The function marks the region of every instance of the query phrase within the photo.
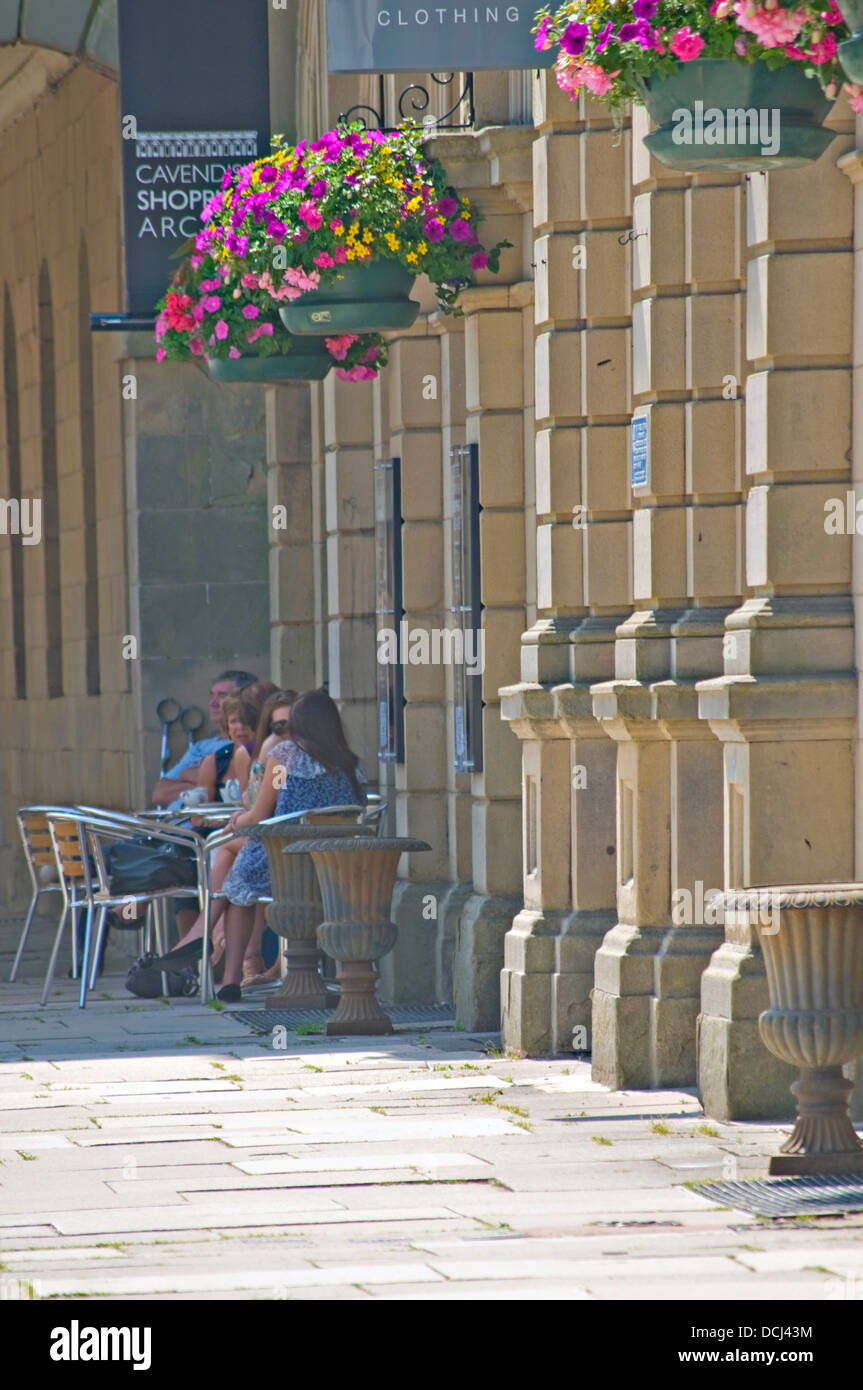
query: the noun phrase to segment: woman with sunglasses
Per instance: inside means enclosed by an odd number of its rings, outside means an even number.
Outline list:
[[[290,708],[288,737],[275,747],[268,758],[263,779],[253,809],[233,815],[231,823],[238,827],[253,826],[268,818],[326,806],[350,804],[364,805],[366,778],[356,754],[348,747],[337,706],[324,689],[303,693]],[[224,983],[217,997],[225,1002],[237,1002],[241,997],[242,966],[261,898],[270,896],[270,883],[266,851],[261,840],[251,840],[241,852],[221,888],[229,903],[224,917],[226,945]]]

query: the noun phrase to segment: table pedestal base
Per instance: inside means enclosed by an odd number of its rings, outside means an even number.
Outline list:
[[[378,977],[369,961],[343,961],[337,978],[342,989],[337,1008],[327,1025],[326,1031],[328,1036],[370,1036],[389,1035],[394,1032],[393,1023],[378,1003],[375,992]]]

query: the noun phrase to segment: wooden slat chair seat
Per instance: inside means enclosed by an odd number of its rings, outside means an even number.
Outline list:
[[[58,809],[54,807],[22,807],[16,817],[32,887],[32,893],[9,978],[10,982],[15,981],[38,902],[41,895],[52,893],[61,894],[63,890],[59,878],[55,881],[43,879],[42,872],[45,868],[58,869],[46,812]],[[77,958],[73,962],[73,969],[77,975]]]

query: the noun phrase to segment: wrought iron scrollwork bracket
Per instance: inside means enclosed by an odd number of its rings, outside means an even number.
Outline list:
[[[472,72],[465,74],[465,86],[446,112],[434,118],[421,114],[428,111],[435,88],[444,88],[455,82],[457,74],[428,74],[428,81],[436,86],[424,86],[419,83],[412,84],[403,90],[396,101],[396,122],[408,119],[414,119],[431,131],[455,131],[472,129],[475,123],[474,76]],[[384,74],[378,74],[378,107],[359,104],[340,114],[339,121],[361,121],[366,129],[372,128],[387,132],[393,131],[398,126],[387,122],[388,115]]]

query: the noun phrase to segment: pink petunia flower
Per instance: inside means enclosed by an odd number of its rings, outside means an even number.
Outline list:
[[[235,359],[240,358],[242,354],[240,352],[238,348],[232,346],[229,350],[228,358]]]
[[[337,337],[329,338],[325,339],[326,346],[332,357],[337,361],[343,361],[345,358],[349,349],[357,340],[356,335],[347,334]]]
[[[690,61],[698,56],[704,46],[704,40],[701,35],[692,31],[688,25],[678,30],[670,40],[670,48],[673,54],[682,62]]]
[[[346,248],[342,246],[335,247],[334,258],[336,264],[344,264],[347,260]]]
[[[476,271],[484,269],[488,264],[488,256],[485,252],[480,250],[475,252],[471,257],[469,263],[472,270]]]
[[[259,277],[255,274],[250,272],[243,275],[241,279],[241,284],[244,288],[251,289],[259,288],[260,282]]]
[[[424,228],[425,234],[429,241],[438,242],[443,239],[445,232],[444,224],[439,220],[433,218],[426,222]]]
[[[316,265],[322,268],[331,268],[335,263],[332,257],[329,253],[324,251],[319,253],[313,258]]]
[[[166,356],[166,350],[160,346],[157,350],[156,357],[157,362],[161,363]]]
[[[260,311],[256,305],[248,304],[243,307],[242,311],[242,316],[248,320],[251,320],[259,317]]]
[[[863,86],[855,83],[844,83],[843,89],[848,98],[849,104],[856,114],[863,114]]]
[[[450,234],[455,241],[460,242],[469,240],[471,233],[470,224],[463,219],[459,219],[450,225]]]
[[[355,381],[374,380],[378,374],[376,369],[360,364],[358,364],[348,369],[342,368],[336,368],[336,375],[341,379],[345,381]]]
[[[197,337],[192,337],[189,342],[190,351],[195,355],[203,355],[204,345],[201,339]]]
[[[318,208],[309,200],[305,200],[300,205],[298,211],[298,216],[306,225],[311,230],[317,230],[322,226],[323,218]]]
[[[451,218],[458,212],[458,203],[454,198],[447,196],[438,200],[436,206],[437,211],[443,218]]]
[[[215,328],[215,336],[220,340],[226,339],[229,335],[229,326],[225,320],[221,319],[217,321]]]
[[[808,51],[808,55],[816,66],[830,62],[835,58],[837,50],[837,42],[833,34],[827,34],[818,42],[814,43]]]

